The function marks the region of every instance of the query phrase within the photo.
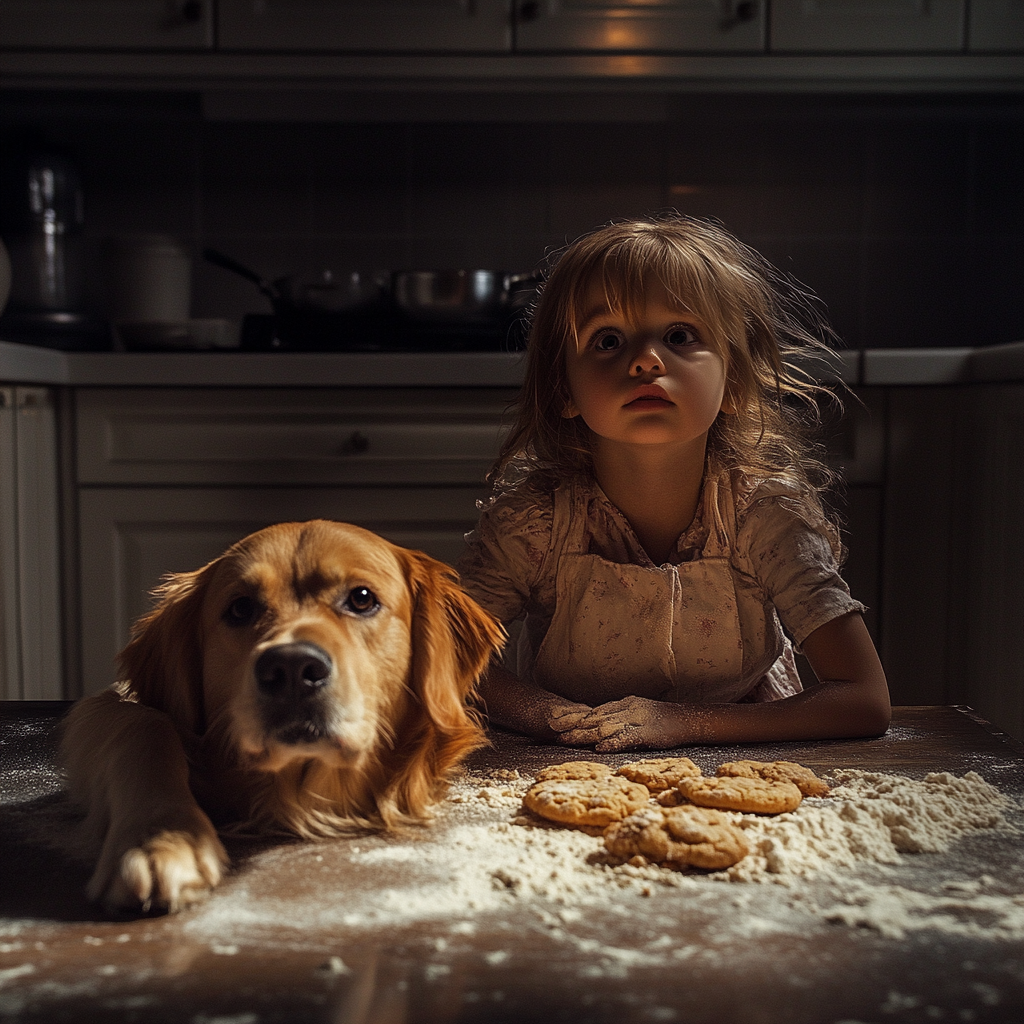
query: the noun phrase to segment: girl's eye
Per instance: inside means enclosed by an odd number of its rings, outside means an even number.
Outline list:
[[[598,335],[595,339],[593,344],[596,351],[603,352],[609,352],[614,351],[620,347],[623,343],[623,339],[619,334],[609,331]]]
[[[372,614],[378,610],[380,605],[375,593],[367,587],[355,587],[349,593],[343,605],[344,610],[356,615],[365,616]]]
[[[698,343],[700,339],[696,332],[691,328],[683,326],[674,326],[665,335],[665,343],[672,346],[679,346],[690,345]]]
[[[251,626],[260,615],[260,605],[253,599],[249,597],[238,597],[233,600],[226,609],[223,617],[225,622],[230,626],[241,628]]]

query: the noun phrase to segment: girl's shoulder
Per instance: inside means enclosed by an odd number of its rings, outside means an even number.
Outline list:
[[[538,471],[525,476],[513,485],[504,487],[479,504],[481,515],[474,534],[478,537],[488,536],[499,546],[524,546],[532,549],[547,548],[551,538],[554,518],[555,492],[560,484],[549,474]]]
[[[742,546],[753,543],[757,535],[767,536],[779,533],[801,533],[805,531],[823,536],[837,559],[842,559],[843,550],[838,530],[826,512],[817,489],[809,481],[782,473],[769,475],[733,470],[727,474],[729,490],[734,504],[735,521]]]

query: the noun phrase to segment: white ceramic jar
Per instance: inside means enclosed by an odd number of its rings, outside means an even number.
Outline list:
[[[191,303],[191,257],[183,242],[171,236],[156,234],[115,235],[105,240],[103,250],[104,267],[107,286],[107,314],[113,323],[148,322],[179,323],[189,319]]]

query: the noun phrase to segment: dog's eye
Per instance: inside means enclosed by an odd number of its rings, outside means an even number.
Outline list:
[[[247,627],[254,623],[260,612],[260,605],[250,597],[239,597],[232,601],[224,613],[224,619],[228,625],[238,627]]]
[[[344,603],[344,609],[358,615],[367,615],[376,611],[379,607],[379,602],[374,592],[365,587],[355,587],[349,593]]]

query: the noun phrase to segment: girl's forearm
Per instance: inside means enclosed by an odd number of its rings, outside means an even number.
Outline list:
[[[557,706],[569,703],[534,684],[525,682],[508,671],[499,663],[494,660],[477,688],[490,724],[513,730],[541,740],[555,742],[559,735],[549,724],[550,713]]]
[[[861,684],[844,680],[826,680],[790,697],[766,703],[740,704],[674,705],[665,724],[678,738],[675,745],[737,743],[765,741],[786,741],[875,736],[884,733],[889,724],[890,710],[887,695],[865,690]]]

